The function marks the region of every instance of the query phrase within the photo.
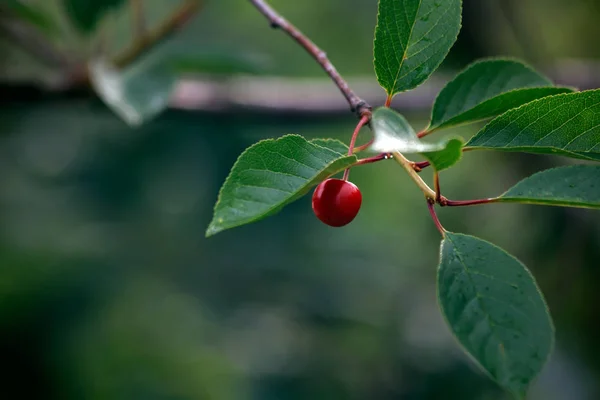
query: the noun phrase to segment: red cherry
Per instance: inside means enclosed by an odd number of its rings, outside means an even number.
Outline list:
[[[315,214],[322,222],[333,227],[341,227],[350,223],[356,216],[360,209],[362,201],[362,196],[360,191],[357,186],[350,182],[338,179],[327,179],[317,186],[312,197],[312,207]]]

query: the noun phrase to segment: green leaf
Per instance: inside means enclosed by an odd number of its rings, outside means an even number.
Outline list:
[[[519,399],[524,398],[527,388],[542,369],[552,351],[554,339],[554,328],[544,299],[532,275],[522,263],[498,247],[475,237],[447,232],[441,246],[441,260],[437,276],[439,304],[450,329],[466,350],[493,379]]]
[[[347,147],[337,140],[315,140],[310,142],[298,135],[287,135],[277,139],[270,139],[262,141],[248,148],[238,159],[221,189],[214,213],[214,217],[207,230],[206,235],[211,236],[221,231],[257,221],[277,213],[285,206],[302,197],[314,186],[330,176],[343,170],[357,162],[356,156],[347,156]]]
[[[18,18],[29,23],[45,32],[45,33],[55,35],[59,30],[58,25],[51,15],[39,9],[25,3],[19,0],[4,0],[5,4],[12,13]]]
[[[98,23],[106,13],[121,6],[126,0],[62,0],[64,8],[74,25],[83,33],[92,33],[95,29]]]
[[[509,110],[543,97],[563,93],[572,92],[572,88],[554,87],[552,82],[526,65],[518,61],[498,59],[478,61],[470,66],[447,85],[439,94],[434,104],[430,126],[428,131],[474,122],[497,116]]]
[[[600,166],[588,165],[576,165],[556,168],[540,172],[523,180],[497,199],[502,202],[513,202],[533,204],[600,209]]]
[[[588,91],[551,96],[531,102],[520,107],[509,111],[493,120],[468,142],[467,146],[474,149],[482,149],[562,155],[576,158],[600,161],[600,90]]]
[[[380,0],[377,26],[375,31],[374,52],[374,65],[378,81],[390,97],[399,92],[411,90],[424,82],[439,66],[446,56],[456,40],[461,24],[462,1],[458,0]]]
[[[371,124],[374,134],[374,141],[369,150],[380,152],[386,152],[417,153],[421,154],[429,160],[434,168],[439,171],[449,168],[458,162],[462,156],[462,150],[464,143],[462,138],[454,137],[433,143],[429,142],[424,142],[420,140],[414,130],[403,116],[388,108],[378,108],[373,114]]]

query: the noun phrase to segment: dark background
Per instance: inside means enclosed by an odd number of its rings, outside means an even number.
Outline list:
[[[259,139],[295,132],[308,137],[333,137],[347,141],[356,122],[351,114],[222,107],[216,111],[171,109],[140,128],[130,128],[87,91],[48,92],[36,84],[51,81],[53,73],[0,37],[0,104],[0,389],[5,399],[457,399],[498,400],[508,398],[465,357],[445,326],[437,308],[434,282],[440,238],[428,215],[421,193],[393,162],[353,169],[352,179],[363,192],[364,206],[354,223],[338,231],[323,225],[313,216],[308,196],[270,219],[204,239],[219,188],[239,153]],[[476,235],[503,247],[529,265],[546,296],[556,325],[557,343],[552,358],[531,392],[531,399],[600,399],[599,293],[600,233],[598,212],[507,204],[464,209],[443,209],[439,215],[448,230]],[[524,58],[565,83],[587,83],[585,73],[600,55],[600,5],[594,0],[466,0],[463,32],[442,72],[448,73],[481,56],[509,55]],[[243,0],[213,0],[169,46],[245,56],[259,63],[262,77],[323,77],[323,73],[302,50],[280,32],[270,30],[264,19]],[[372,40],[377,4],[376,0],[272,1],[273,5],[322,46],[343,74],[355,79],[372,79]],[[531,172],[571,161],[534,155],[469,153],[459,165],[441,176],[448,197],[463,199],[497,195]],[[148,14],[157,20],[173,3],[148,0]],[[90,43],[72,33],[71,40],[57,45],[84,53]],[[407,115],[417,128],[427,124],[428,108]],[[38,2],[60,16],[59,1]],[[457,130],[468,138],[476,127]]]

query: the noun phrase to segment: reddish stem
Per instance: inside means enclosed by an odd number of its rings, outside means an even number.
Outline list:
[[[432,164],[428,161],[424,161],[422,162],[416,162],[415,161],[414,166],[418,173],[419,172],[424,169],[430,166]]]
[[[354,166],[364,165],[381,161],[388,159],[390,157],[389,153],[381,153],[381,154],[371,157],[359,160]]]
[[[435,204],[433,201],[429,200],[427,202],[430,214],[437,228],[443,237],[444,236],[446,231],[445,229],[442,225],[440,221],[434,208]]]
[[[361,118],[356,127],[353,133],[350,144],[348,152],[348,155],[350,156],[355,153],[354,152],[356,141],[361,129],[369,122],[370,118],[370,117],[366,115]]]
[[[427,130],[428,129],[424,129],[424,130],[420,132],[417,134],[418,138],[422,138],[426,136],[430,133],[432,133]]]
[[[462,201],[457,201],[449,200],[443,197],[442,196],[439,202],[440,206],[458,207],[469,206],[489,204],[497,202],[499,198],[492,198],[472,200]]]
[[[385,107],[390,107],[393,99],[393,97],[391,95],[386,98]]]
[[[368,143],[365,144],[360,146],[356,146],[354,149],[354,152],[355,154],[359,152],[363,151],[367,149],[373,144],[374,140],[375,139],[371,139]]]
[[[351,139],[348,152],[348,156],[350,156],[354,154],[354,149],[356,141],[362,127],[368,123],[370,119],[370,115],[363,115],[361,118],[354,131]],[[343,180],[348,180],[350,169],[351,168],[347,168],[344,173],[343,178]]]

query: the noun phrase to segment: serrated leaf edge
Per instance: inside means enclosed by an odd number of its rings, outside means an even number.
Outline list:
[[[236,167],[244,155],[256,147],[266,142],[274,142],[289,137],[298,137],[320,148],[330,151],[343,157],[341,158],[353,157],[357,160],[356,155],[350,156],[344,155],[333,150],[332,149],[315,144],[300,135],[294,134],[288,134],[277,138],[269,138],[258,141],[247,148],[240,154],[231,168],[229,173],[225,180],[221,186],[213,210],[213,217],[205,232],[205,237],[210,237],[225,230],[231,229],[237,227],[247,224],[249,222],[241,222],[223,229],[218,229],[214,227],[216,210],[222,199],[222,193],[224,188],[229,182],[231,178],[231,173]],[[335,142],[337,141],[343,144],[343,142],[333,139],[319,139],[331,142]],[[331,163],[327,164],[326,168],[334,162],[341,160],[339,158]],[[268,212],[272,212],[277,207],[272,207]],[[333,175],[341,171],[342,169],[332,174]]]

